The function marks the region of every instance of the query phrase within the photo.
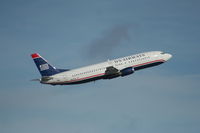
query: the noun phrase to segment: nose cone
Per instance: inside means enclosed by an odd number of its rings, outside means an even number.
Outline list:
[[[170,59],[171,57],[172,59],[172,55],[167,53],[166,55],[165,53],[165,57],[166,61]]]

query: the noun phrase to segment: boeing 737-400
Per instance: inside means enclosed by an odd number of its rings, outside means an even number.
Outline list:
[[[84,83],[101,79],[110,79],[122,76],[126,76],[134,73],[135,71],[154,66],[161,64],[169,60],[172,56],[171,54],[165,53],[161,51],[154,51],[150,52],[140,53],[138,54],[124,57],[112,60],[108,60],[108,61],[88,66],[70,70],[71,69],[58,69],[49,64],[46,60],[37,53],[35,53],[31,55],[41,75],[41,79],[39,79],[40,83],[46,84],[57,85],[62,85],[77,84]]]

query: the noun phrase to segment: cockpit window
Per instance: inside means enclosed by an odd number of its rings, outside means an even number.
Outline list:
[[[163,52],[161,52],[161,54],[166,54]]]

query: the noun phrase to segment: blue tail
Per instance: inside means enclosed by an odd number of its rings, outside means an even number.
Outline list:
[[[57,74],[61,72],[67,71],[69,69],[57,69],[51,65],[42,57],[37,53],[35,53],[31,55],[33,60],[34,60],[35,63],[42,77],[45,76],[51,76]]]

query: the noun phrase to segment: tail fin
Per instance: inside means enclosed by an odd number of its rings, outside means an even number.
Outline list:
[[[55,74],[60,73],[59,69],[57,69],[51,65],[42,57],[37,53],[35,53],[31,55],[33,60],[34,60],[35,63],[42,77],[47,76],[51,76]]]

